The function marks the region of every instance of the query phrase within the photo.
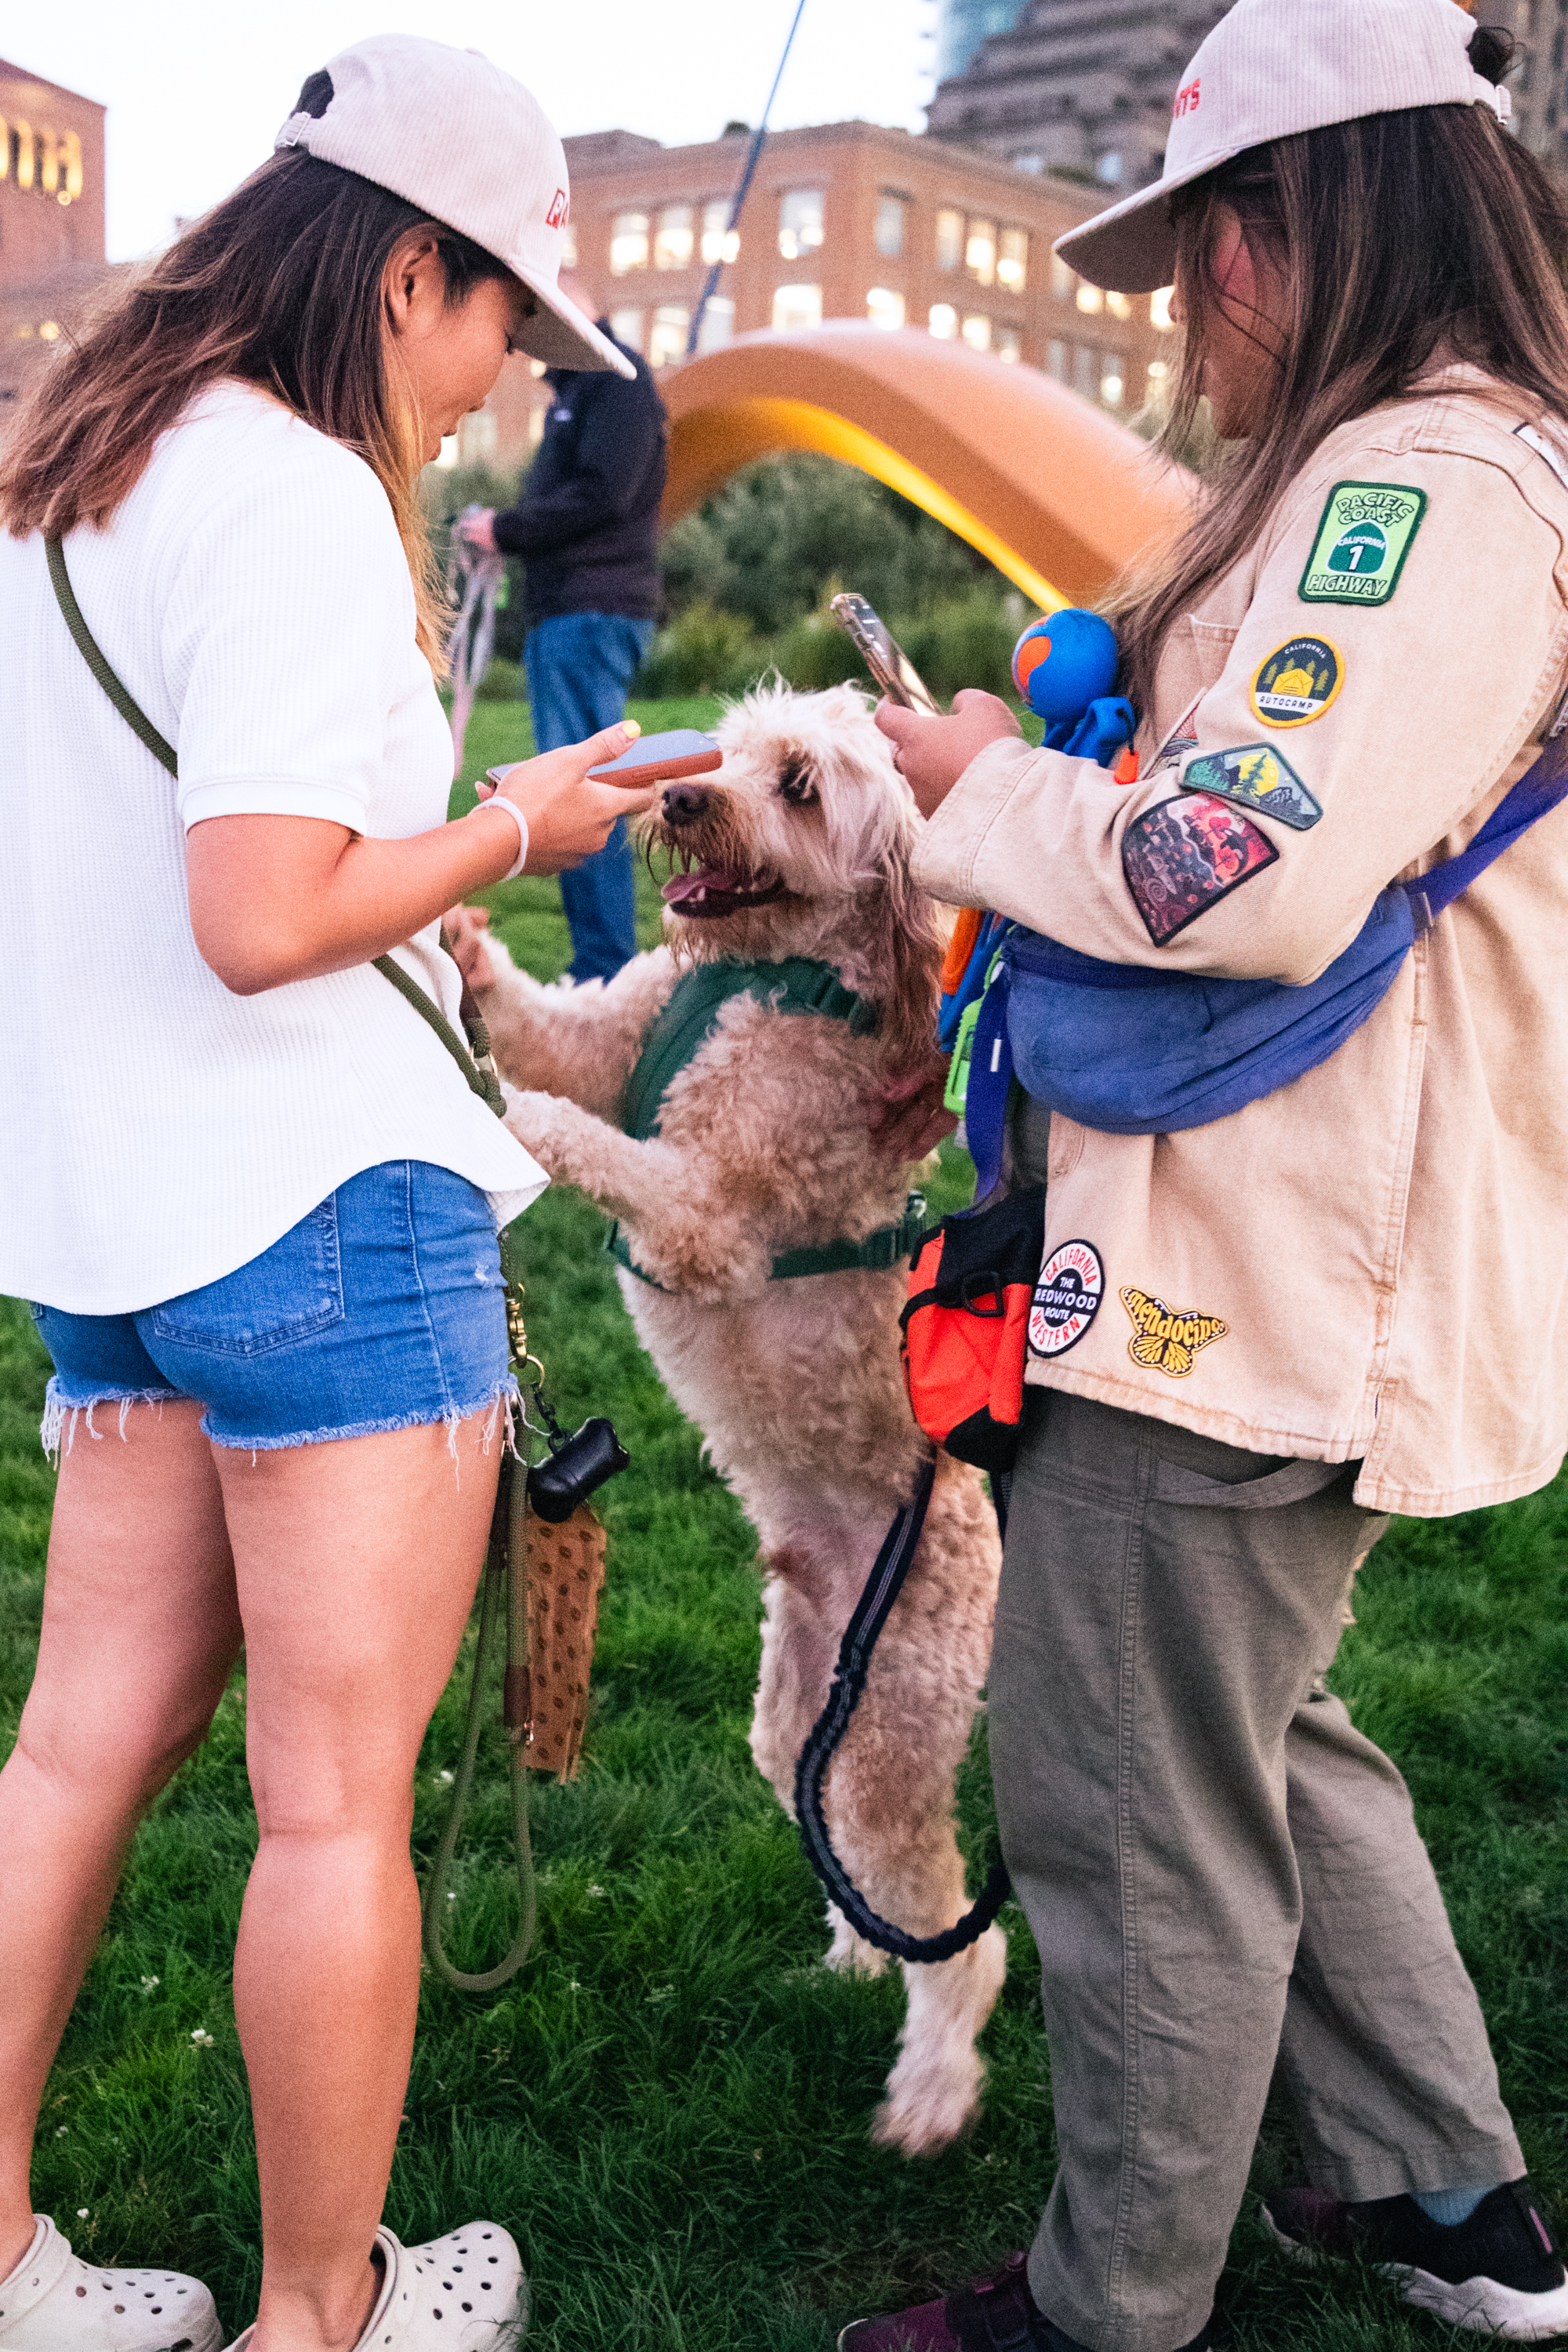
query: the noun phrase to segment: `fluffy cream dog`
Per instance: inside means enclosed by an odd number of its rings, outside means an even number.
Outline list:
[[[647,830],[682,869],[666,887],[668,944],[627,965],[608,985],[548,992],[514,969],[500,945],[469,928],[460,944],[509,1088],[509,1124],[554,1178],[578,1186],[618,1220],[642,1274],[619,1277],[638,1336],[756,1528],[765,1561],[766,1615],[751,1748],[787,1809],[801,1747],[825,1702],[842,1631],[895,1512],[909,1496],[928,1451],[903,1392],[898,1333],[907,1268],[769,1279],[775,1254],[840,1238],[859,1241],[900,1217],[909,1170],[874,1149],[871,1119],[888,1087],[930,1061],[940,944],[932,909],[908,877],[917,813],[860,694],[847,687],[819,695],[763,688],[728,713],[718,731],[722,770],[666,789]],[[952,1789],[987,1664],[1000,1555],[994,1519],[978,1472],[942,1455],[917,1559],[876,1652],[866,1693],[831,1769],[826,1811],[836,1851],[872,1908],[918,1936],[950,1927],[966,1907]],[[904,1965],[908,2014],[875,2136],[912,2154],[951,2140],[975,2109],[984,2070],[974,2045],[1005,1975],[1005,1939],[998,1927],[940,1966]],[[624,1089],[649,1027],[693,961],[819,960],[878,1013],[877,1025],[778,1010],[749,994],[727,1001],[710,1037],[668,1089],[658,1135],[636,1141],[616,1124]],[[831,1967],[884,1965],[830,1903]]]

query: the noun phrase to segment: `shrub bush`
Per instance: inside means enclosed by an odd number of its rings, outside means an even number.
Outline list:
[[[632,688],[636,695],[651,698],[743,691],[768,665],[768,650],[759,645],[747,620],[739,614],[716,609],[709,600],[693,603],[654,639]]]
[[[521,664],[498,656],[492,661],[476,693],[476,700],[489,702],[511,702],[525,699],[527,690],[526,673]]]

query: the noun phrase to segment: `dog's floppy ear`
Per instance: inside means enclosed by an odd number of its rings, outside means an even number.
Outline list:
[[[942,942],[933,902],[913,881],[910,871],[910,840],[901,834],[890,846],[883,878],[870,903],[873,922],[882,933],[874,950],[877,969],[887,975],[887,992],[881,999],[881,1034],[899,1066],[916,1063],[929,1055],[935,1043]]]

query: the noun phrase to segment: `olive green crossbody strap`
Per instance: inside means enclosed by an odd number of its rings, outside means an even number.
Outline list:
[[[110,701],[142,743],[174,777],[178,775],[177,752],[142,709],[105,657],[86,623],[70,582],[61,539],[50,536],[45,542],[49,577],[58,606],[78,649]],[[429,995],[387,954],[373,960],[374,965],[434,1032],[462,1071],[468,1087],[500,1117],[505,1118],[504,1101],[490,1054],[489,1034],[470,999],[464,1004],[464,1022],[470,1043],[467,1046]]]

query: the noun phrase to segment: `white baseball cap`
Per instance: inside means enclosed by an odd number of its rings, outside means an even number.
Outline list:
[[[1237,0],[1197,49],[1178,87],[1161,180],[1058,238],[1054,249],[1090,283],[1127,294],[1152,290],[1172,282],[1176,242],[1167,203],[1172,193],[1249,148],[1295,133],[1373,114],[1450,103],[1485,103],[1505,122],[1510,111],[1509,93],[1474,71],[1467,51],[1476,26],[1456,0]]]
[[[632,362],[561,292],[557,284],[569,208],[569,183],[562,142],[531,93],[480,54],[407,35],[383,35],[361,41],[336,55],[304,84],[297,109],[280,126],[274,151],[295,147],[392,191],[495,256],[533,292],[544,309],[525,322],[516,340],[531,354],[563,369],[610,371],[635,377]]]

